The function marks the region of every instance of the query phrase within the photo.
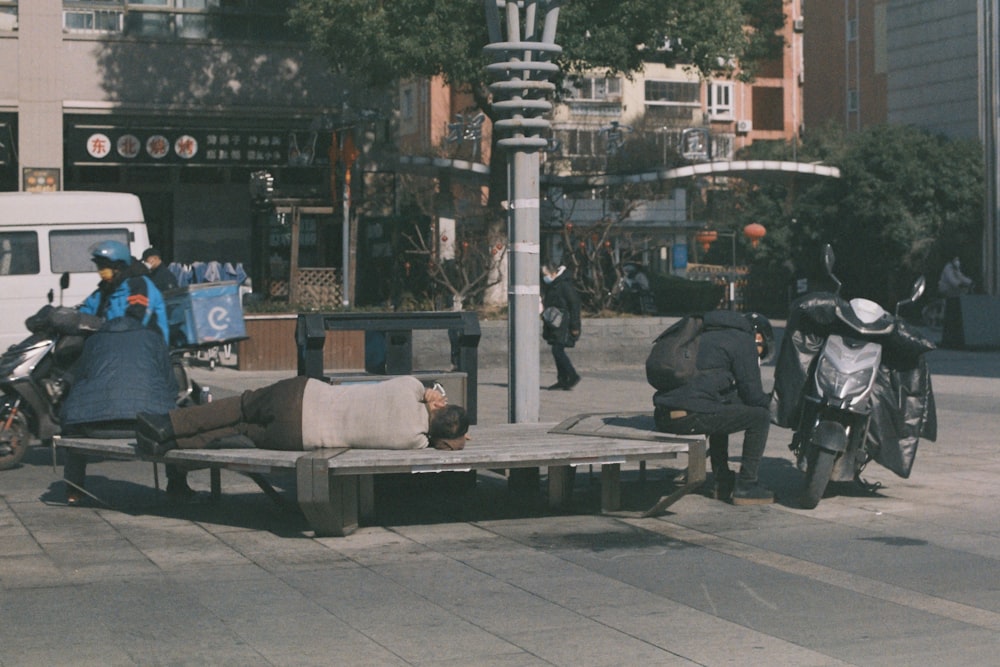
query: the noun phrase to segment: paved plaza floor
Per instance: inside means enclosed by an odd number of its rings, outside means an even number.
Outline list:
[[[485,665],[508,666],[549,665],[996,665],[1000,657],[1000,352],[935,351],[931,356],[940,427],[938,442],[921,444],[912,476],[905,480],[873,465],[864,476],[884,485],[873,497],[845,488],[807,512],[794,503],[802,479],[787,448],[790,431],[772,428],[761,476],[779,495],[771,506],[735,507],[701,494],[689,494],[656,520],[599,515],[599,475],[578,469],[573,508],[556,514],[540,502],[512,500],[499,473],[481,473],[474,491],[422,476],[378,485],[378,525],[363,527],[350,537],[314,539],[294,505],[293,479],[273,479],[292,506],[279,508],[244,477],[224,472],[221,502],[173,505],[155,488],[151,463],[96,461],[88,467],[88,485],[108,506],[68,508],[49,450],[34,449],[20,469],[0,472],[0,665]],[[591,366],[576,358],[585,378],[572,392],[541,391],[540,421],[558,421],[576,413],[648,409],[652,392],[639,368]],[[507,370],[487,367],[479,374],[480,423],[504,422],[507,416]],[[289,373],[243,373],[225,365],[194,370],[220,397],[271,382]],[[625,505],[639,509],[670,485],[679,470],[651,468],[640,487],[635,469],[624,473]],[[208,472],[192,472],[192,486],[207,492]],[[555,380],[543,369],[542,386]]]

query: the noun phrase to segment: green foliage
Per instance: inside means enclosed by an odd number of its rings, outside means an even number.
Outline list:
[[[752,73],[754,61],[776,57],[784,44],[775,33],[783,24],[782,0],[716,0],[710,3],[693,0],[574,0],[561,6],[556,40],[563,48],[563,75],[598,68],[624,73],[639,71],[650,60],[692,66],[704,75],[730,73],[735,61]],[[442,2],[438,0],[299,0],[291,12],[291,25],[306,32],[313,46],[325,54],[335,69],[354,76],[367,85],[382,86],[401,78],[440,75],[455,86],[481,92],[487,60],[481,51],[488,42],[483,4],[472,0]],[[661,50],[644,46],[664,44],[669,38],[672,49]],[[541,12],[547,3],[539,2]]]
[[[822,280],[821,250],[823,243],[832,243],[837,257],[836,273],[842,280],[845,297],[864,296],[889,305],[905,296],[916,276],[924,273],[933,287],[946,259],[957,254],[975,281],[980,271],[983,210],[983,171],[981,146],[975,141],[950,139],[911,127],[885,125],[846,135],[828,127],[798,146],[755,144],[741,157],[823,162],[841,168],[841,178],[805,182],[802,178],[762,181],[737,191],[733,227],[756,221],[766,226],[767,234],[757,250],[751,252],[755,269],[750,292],[762,295],[769,289],[784,292],[795,277]]]

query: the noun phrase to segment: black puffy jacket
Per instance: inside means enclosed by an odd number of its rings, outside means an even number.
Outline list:
[[[178,391],[167,346],[161,334],[129,317],[121,317],[106,322],[100,330],[87,338],[82,354],[73,371],[73,380],[70,391],[61,408],[61,419],[64,430],[72,431],[74,425],[115,422],[134,420],[139,411],[163,413],[175,408]]]
[[[758,357],[752,326],[742,314],[726,310],[716,310],[704,314],[704,331],[700,334],[696,364],[699,373],[686,384],[670,391],[659,391],[654,396],[654,405],[700,413],[717,412],[723,406],[735,403],[767,408],[770,404],[770,395],[763,391]]]

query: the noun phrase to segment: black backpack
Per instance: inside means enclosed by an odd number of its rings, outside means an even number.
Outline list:
[[[651,351],[646,361],[646,374],[648,383],[660,391],[671,391],[688,383],[698,372],[696,364],[698,353],[700,335],[705,327],[702,315],[690,315],[684,317],[669,327],[656,338]]]

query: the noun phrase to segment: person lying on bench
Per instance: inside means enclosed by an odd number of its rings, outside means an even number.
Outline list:
[[[427,448],[459,450],[465,447],[469,422],[463,407],[448,404],[446,395],[439,384],[429,390],[414,376],[401,376],[378,382],[336,385],[300,376],[207,404],[171,410],[168,414],[138,413],[136,425],[137,448],[142,454],[160,456],[173,448],[194,449],[234,447],[233,441],[249,439],[256,448],[299,451],[323,448],[413,449]]]

